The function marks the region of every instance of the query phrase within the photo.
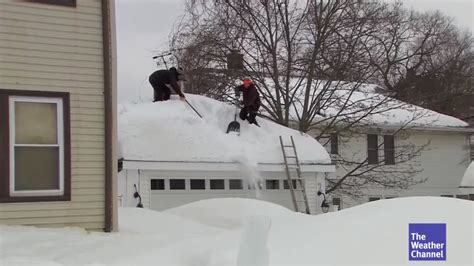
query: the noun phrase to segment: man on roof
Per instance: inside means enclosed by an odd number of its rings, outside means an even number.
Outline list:
[[[180,81],[185,81],[183,69],[179,68],[172,67],[168,70],[164,69],[162,70],[158,70],[152,73],[149,77],[149,81],[152,86],[154,90],[154,98],[153,102],[160,101],[165,101],[170,99],[171,92],[170,89],[171,87],[177,95],[178,94],[181,100],[185,100],[185,96],[182,91],[182,86]]]
[[[239,115],[242,120],[247,120],[250,124],[254,124],[259,126],[256,120],[256,117],[261,104],[261,102],[258,91],[253,83],[250,79],[246,78],[247,79],[243,79],[243,84],[235,88],[236,97],[239,98],[242,91],[243,95],[243,106],[241,110]]]

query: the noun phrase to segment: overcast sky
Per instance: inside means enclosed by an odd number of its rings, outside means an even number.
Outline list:
[[[152,89],[148,81],[148,75],[158,68],[152,58],[159,50],[167,47],[168,37],[174,25],[184,10],[183,0],[116,0],[117,39],[118,59],[118,102],[135,101],[147,101],[152,98]],[[461,27],[474,31],[474,0],[404,0],[405,5],[420,11],[429,10],[440,10],[446,15],[454,17],[457,24]]]

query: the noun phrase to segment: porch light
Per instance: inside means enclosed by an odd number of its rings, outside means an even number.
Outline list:
[[[321,208],[323,212],[323,213],[327,213],[329,210],[329,205],[326,199],[325,194],[320,191],[318,191],[317,194],[319,196],[323,195],[323,200],[321,204]]]

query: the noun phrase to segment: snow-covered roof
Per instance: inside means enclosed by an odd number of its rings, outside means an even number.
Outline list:
[[[170,101],[151,103],[153,102],[123,104],[119,108],[119,139],[122,155],[125,160],[167,161],[185,162],[243,162],[252,164],[261,163],[284,163],[279,139],[279,135],[283,136],[285,144],[290,144],[290,136],[293,136],[299,158],[301,163],[326,164],[331,162],[329,155],[319,142],[310,136],[262,118],[256,118],[261,128],[236,118],[241,124],[240,136],[233,134],[226,134],[227,125],[233,120],[236,110],[234,106],[199,95],[186,94],[188,100],[200,113],[203,117],[202,119],[184,102],[172,97]]]
[[[460,186],[463,187],[470,187],[474,188],[474,162],[471,162],[465,172]]]
[[[377,85],[371,84],[335,81],[331,82],[320,80],[315,80],[312,85],[315,90],[309,97],[322,97],[324,103],[321,112],[322,116],[316,115],[315,120],[330,119],[336,116],[336,120],[343,121],[360,120],[358,124],[366,126],[401,126],[418,127],[441,128],[461,128],[468,127],[467,123],[459,119],[424,108],[403,102],[385,95],[380,91]],[[295,100],[289,114],[293,120],[298,121],[297,117],[301,115],[303,109],[305,81],[299,84],[297,78],[291,78],[290,84],[295,92]],[[266,84],[269,86],[274,82],[270,79],[265,79]],[[377,106],[370,111],[370,115],[365,116],[368,112],[373,106]]]

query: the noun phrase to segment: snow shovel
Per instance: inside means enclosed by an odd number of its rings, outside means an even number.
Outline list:
[[[228,134],[230,132],[236,132],[239,136],[240,134],[240,123],[237,121],[236,116],[237,118],[237,113],[238,107],[236,103],[236,110],[234,116],[234,121],[230,122],[227,129],[226,133]]]

